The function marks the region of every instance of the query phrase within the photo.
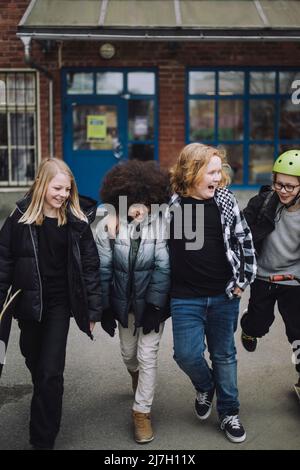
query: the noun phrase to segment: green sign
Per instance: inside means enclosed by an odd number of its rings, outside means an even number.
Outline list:
[[[107,119],[105,115],[88,115],[87,118],[87,141],[93,140],[105,140],[107,136]]]

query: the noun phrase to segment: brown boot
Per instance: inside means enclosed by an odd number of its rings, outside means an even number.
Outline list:
[[[137,386],[138,384],[139,372],[138,370],[133,372],[128,369],[129,374],[131,375],[132,381],[132,388],[134,395],[136,392]]]
[[[152,429],[150,413],[144,413],[138,412],[133,410],[132,412],[134,428],[134,433],[136,442],[141,444],[151,442],[154,438],[153,431]]]

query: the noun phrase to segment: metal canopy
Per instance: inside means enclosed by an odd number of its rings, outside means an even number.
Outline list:
[[[55,40],[85,40],[89,39],[134,40],[246,40],[300,40],[300,2],[289,0],[136,0],[31,0],[29,5],[18,27],[17,35],[23,38],[33,38]]]

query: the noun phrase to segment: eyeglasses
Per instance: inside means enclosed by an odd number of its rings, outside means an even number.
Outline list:
[[[278,182],[274,182],[273,185],[276,190],[281,191],[283,189],[288,193],[292,193],[295,189],[296,188],[300,186],[300,184],[298,185],[285,184]]]

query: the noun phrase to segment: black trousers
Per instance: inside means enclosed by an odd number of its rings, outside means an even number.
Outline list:
[[[251,290],[247,313],[241,318],[241,326],[245,334],[256,337],[261,337],[268,333],[271,326],[275,318],[274,309],[277,300],[278,308],[284,322],[287,337],[290,344],[297,340],[300,341],[300,286],[291,286],[279,284],[275,284],[257,279],[251,285]],[[300,364],[296,364],[296,369],[300,374]]]
[[[62,410],[63,384],[63,376],[65,364],[66,347],[70,318],[70,312],[68,304],[54,305],[50,303],[46,303],[43,310],[42,321],[40,322],[20,320],[19,325],[21,331],[20,338],[20,348],[25,360],[27,366],[31,374],[34,388],[31,404],[30,427],[30,443],[36,447],[41,448],[53,448],[60,426]]]

